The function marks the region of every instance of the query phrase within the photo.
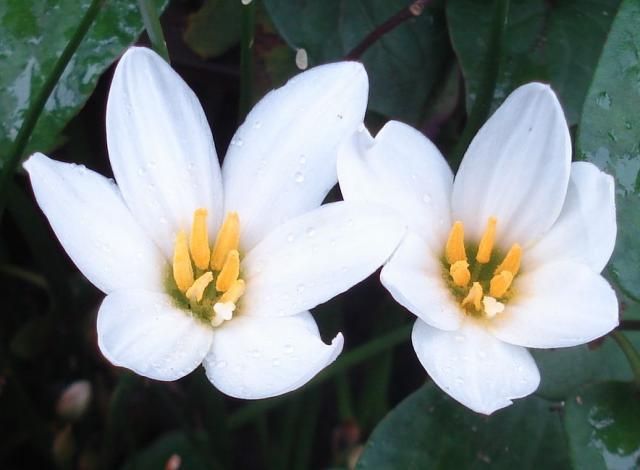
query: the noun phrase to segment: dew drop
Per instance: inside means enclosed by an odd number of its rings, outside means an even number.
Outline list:
[[[357,131],[360,133],[364,132],[366,130],[366,126],[364,124],[360,124],[358,127]]]
[[[260,121],[255,121],[253,125],[253,128],[256,129],[260,129],[262,126],[262,122]]]
[[[287,354],[292,354],[294,350],[293,346],[290,344],[286,344],[284,347],[284,352]]]
[[[478,357],[481,359],[485,359],[486,357],[486,352],[482,350],[478,351]]]
[[[607,110],[610,109],[611,105],[611,98],[607,92],[603,91],[604,92],[599,93],[596,98],[596,104],[602,108]]]
[[[465,341],[465,337],[462,335],[456,335],[455,337],[455,341],[459,343],[463,343]]]
[[[458,385],[463,385],[464,383],[464,379],[462,377],[458,376],[455,380]]]
[[[423,202],[426,204],[430,204],[432,200],[431,194],[425,193],[422,198]]]
[[[631,122],[627,121],[625,121],[625,128],[628,130],[632,129],[632,125]]]
[[[242,147],[244,143],[243,139],[241,138],[237,138],[235,142],[235,145],[239,147]]]
[[[304,70],[308,68],[308,56],[307,52],[304,48],[300,48],[296,51],[295,60],[296,65],[300,70]]]
[[[145,174],[145,172],[144,168],[138,168],[137,173],[140,177],[141,176]]]
[[[255,358],[259,358],[260,356],[260,351],[257,349],[253,349],[250,351],[250,355]]]
[[[305,232],[308,237],[312,237],[315,236],[315,229],[312,227],[310,227],[306,229],[306,232]]]
[[[304,175],[300,172],[296,172],[294,176],[294,179],[296,183],[303,183],[305,179]]]
[[[302,154],[299,158],[299,164],[302,166],[306,165],[307,160],[305,156],[303,155]]]
[[[275,367],[279,367],[280,365],[280,360],[276,358],[275,357],[272,361],[272,365]]]
[[[251,0],[241,0],[241,3],[244,5],[248,5],[253,1]]]
[[[299,296],[301,294],[304,292],[305,288],[304,284],[298,284],[297,288],[296,286],[296,290]]]

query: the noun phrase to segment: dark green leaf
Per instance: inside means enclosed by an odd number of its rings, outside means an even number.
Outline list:
[[[610,266],[610,272],[624,289],[636,299],[640,297],[640,81],[640,4],[636,0],[626,0],[622,4],[613,24],[597,68],[586,99],[578,131],[577,142],[578,155],[594,163],[615,177],[617,185],[618,236],[615,250]]]
[[[531,0],[511,0],[501,68],[494,96],[494,109],[517,86],[530,81],[542,81],[550,83],[559,96],[571,125],[577,122],[591,77],[590,72],[596,64],[619,0],[569,0],[559,1]],[[493,52],[488,49],[488,40],[492,24],[494,2],[479,2],[475,0],[453,0],[447,2],[447,15],[452,43],[460,61],[466,83],[468,110],[474,101],[486,62]]]
[[[7,0],[0,3],[0,61],[2,68],[0,79],[0,163],[4,163],[11,142],[15,139],[29,107],[73,33],[82,16],[82,12],[88,8],[90,0],[35,1]],[[70,62],[46,104],[33,133],[26,153],[36,150],[47,151],[61,141],[60,133],[64,126],[80,109],[94,89],[99,77],[124,49],[136,39],[142,30],[142,23],[137,3],[124,0],[112,0],[107,2]],[[158,4],[166,4],[166,0],[158,0]]]
[[[584,387],[566,403],[565,426],[574,468],[582,470],[612,469],[623,470],[640,468],[640,395],[636,387],[630,383],[610,382]]]
[[[370,75],[370,92],[369,108],[384,115],[414,123],[424,117],[426,103],[430,93],[441,73],[448,49],[448,45],[442,11],[427,9],[421,16],[407,21],[396,29],[384,36],[363,55],[362,59]],[[310,65],[341,59],[378,26],[409,4],[406,0],[330,0],[324,1],[304,0],[293,2],[286,0],[265,0],[265,5],[277,29],[293,49],[303,48],[307,51]]]
[[[557,400],[564,400],[574,393],[577,388],[583,385],[606,380],[632,380],[633,375],[624,355],[612,339],[606,338],[602,344],[594,345],[581,345],[576,347],[544,350],[531,350],[541,372],[541,384],[535,393],[546,398]],[[629,336],[637,345],[640,339],[637,334]]]
[[[550,403],[535,397],[531,397],[518,401],[513,405],[488,417],[471,412],[431,384],[427,384],[402,402],[380,423],[369,440],[358,464],[358,469],[458,469],[484,468],[501,469],[568,468],[568,455],[558,414],[552,410]]]

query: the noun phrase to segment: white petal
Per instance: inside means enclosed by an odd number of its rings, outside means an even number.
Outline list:
[[[555,260],[566,259],[584,263],[597,272],[603,271],[614,249],[616,234],[615,188],[613,178],[599,170],[595,165],[585,162],[575,162],[571,168],[571,178],[564,206],[559,218],[542,240],[531,248],[526,254],[525,261],[533,267]]]
[[[433,249],[441,250],[451,225],[450,214],[450,202],[453,178],[451,170],[439,151],[424,135],[409,126],[396,121],[390,121],[384,126],[373,140],[366,130],[356,133],[340,147],[338,161],[338,176],[343,197],[348,201],[372,201],[392,207],[404,216],[410,229],[425,238]]]
[[[160,246],[166,256],[171,256],[177,230],[190,228],[194,210],[198,208],[208,208],[210,233],[215,233],[222,217],[222,191],[220,171],[211,133],[204,113],[195,95],[172,68],[152,51],[144,48],[131,48],[122,57],[116,68],[108,98],[106,122],[108,147],[113,172],[127,204],[138,221]]]
[[[393,296],[395,300],[428,324],[441,330],[454,330],[458,329],[463,318],[460,308],[451,294],[443,278],[444,274],[442,263],[432,252],[425,241],[409,231],[392,257],[383,268],[381,274],[381,282]]]
[[[242,273],[246,282],[246,290],[241,300],[240,310],[248,315],[274,316],[291,315],[301,311],[310,309],[344,291],[373,273],[391,254],[398,244],[406,228],[392,210],[374,204],[338,202],[328,204],[281,225],[249,252],[242,263]]]
[[[299,388],[310,380],[320,371],[336,359],[343,347],[343,337],[339,332],[330,345],[324,344],[319,335],[316,323],[309,312],[303,312],[294,316],[283,318],[236,317],[215,330],[211,351],[205,359],[204,364],[208,377],[215,387],[227,395],[245,399],[257,399],[280,395]]]
[[[337,183],[336,162],[338,144],[358,128],[363,119],[367,101],[368,86],[367,75],[361,64],[353,62],[342,62],[315,67],[293,78],[285,86],[266,95],[252,110],[234,136],[223,165],[226,210],[239,212],[242,229],[242,247],[247,251],[272,229],[287,220],[319,206],[329,190]]]
[[[548,86],[537,83],[532,83],[516,89],[480,130],[469,146],[455,179],[452,203],[454,218],[465,222],[465,228],[470,240],[478,242],[490,216],[494,216],[498,219],[497,239],[505,251],[514,242],[528,246],[539,240],[557,219],[563,205],[569,180],[571,153],[570,135],[562,109],[554,93]]]
[[[486,331],[484,327],[472,320],[465,321],[460,330],[453,332],[442,331],[429,326],[421,320],[417,320],[412,333],[412,342],[421,363],[436,384],[453,398],[474,411],[485,414],[490,414],[497,410],[512,404],[512,399],[524,397],[534,392],[539,385],[540,375],[534,360],[526,349],[501,342]]]
[[[128,368],[139,374],[153,379],[167,381],[176,380],[192,372],[203,360],[211,345],[212,337],[212,328],[195,319],[186,312],[175,307],[172,298],[164,294],[138,290],[113,292],[105,298],[99,310],[97,324],[99,347],[106,358],[115,365]]]
[[[515,297],[508,301],[505,311],[494,318],[489,327],[497,337],[508,343],[529,347],[542,348],[565,347],[586,343],[606,334],[618,325],[618,306],[615,293],[604,278],[582,264],[570,261],[561,261],[547,264],[531,272],[527,272],[517,277],[514,283]]]
[[[70,257],[89,281],[106,294],[118,289],[141,288],[156,290],[161,289],[167,263],[155,245],[137,224],[127,208],[115,184],[110,180],[82,166],[54,161],[37,152],[23,164],[29,174],[37,202],[49,221],[56,235]]]

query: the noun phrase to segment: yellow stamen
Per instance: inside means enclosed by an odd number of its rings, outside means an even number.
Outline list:
[[[445,249],[445,255],[448,263],[451,265],[459,261],[465,261],[467,260],[464,244],[464,227],[462,221],[456,221],[453,226],[449,234]]]
[[[219,299],[219,303],[225,303],[230,302],[235,304],[243,294],[245,290],[245,282],[241,279],[237,279],[231,286]]]
[[[174,248],[173,267],[173,275],[177,286],[184,294],[194,282],[194,276],[188,249],[187,237],[184,231],[180,231],[177,235]]]
[[[497,221],[496,217],[490,217],[487,224],[487,227],[482,237],[478,247],[478,251],[476,257],[476,261],[482,264],[488,263],[491,257],[491,253],[495,242],[495,236]]]
[[[186,292],[185,294],[188,299],[193,302],[197,301],[197,303],[201,301],[205,290],[208,286],[213,280],[213,274],[209,271],[200,276]]]
[[[508,290],[512,282],[514,277],[512,273],[508,271],[502,271],[493,277],[490,282],[490,295],[495,298],[501,298]]]
[[[490,296],[484,296],[482,301],[484,308],[485,315],[489,318],[493,318],[498,314],[504,311],[505,307],[503,303],[499,302],[494,298]]]
[[[510,249],[501,264],[496,268],[495,273],[500,273],[503,271],[508,271],[515,277],[518,272],[520,268],[521,261],[522,255],[522,249],[519,244],[515,243]]]
[[[471,276],[469,269],[468,270],[469,265],[467,261],[461,260],[462,261],[457,261],[451,265],[450,270],[450,274],[455,285],[462,287],[467,286],[470,280]]]
[[[200,270],[204,270],[208,268],[210,260],[210,250],[208,240],[208,233],[206,220],[207,214],[207,210],[202,208],[195,210],[194,214],[190,240],[190,249],[192,258],[195,264]]]
[[[483,291],[482,287],[479,282],[474,282],[465,299],[463,299],[462,304],[463,308],[469,304],[472,304],[476,311],[481,311],[481,301],[483,297]]]
[[[223,267],[230,250],[237,250],[239,245],[239,239],[240,231],[238,214],[235,212],[230,212],[226,217],[222,226],[218,233],[211,258],[211,268],[219,272]]]
[[[237,250],[231,250],[228,254],[225,263],[216,280],[216,291],[223,292],[227,291],[238,278],[239,274],[239,267],[240,263],[239,258],[239,254]]]

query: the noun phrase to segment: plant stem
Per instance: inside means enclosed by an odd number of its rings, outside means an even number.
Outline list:
[[[412,325],[404,325],[383,336],[381,336],[353,350],[346,353],[314,378],[306,387],[314,387],[362,362],[366,361],[372,357],[405,341],[409,338],[412,327]],[[273,408],[286,400],[286,396],[264,400],[246,405],[241,408],[229,417],[228,423],[229,429],[239,428],[252,420],[256,417]]]
[[[170,63],[169,53],[167,47],[166,42],[160,22],[159,13],[153,0],[138,0],[138,4],[143,22],[153,48],[166,62]]]
[[[368,35],[354,48],[345,56],[345,60],[356,60],[360,58],[365,51],[375,43],[383,36],[397,27],[406,21],[417,16],[421,15],[430,0],[415,0],[408,6],[402,9],[378,27]]]
[[[640,389],[640,355],[633,345],[625,335],[619,331],[613,331],[611,335],[625,355],[633,372],[635,385]]]
[[[239,121],[242,122],[249,111],[251,107],[253,98],[252,93],[253,67],[253,59],[252,55],[254,38],[255,14],[255,2],[253,1],[247,4],[242,4],[241,34],[240,67],[240,87],[239,110]]]
[[[622,320],[619,325],[618,328],[619,330],[636,331],[640,330],[640,320]]]
[[[7,199],[7,186],[27,146],[33,131],[48,99],[58,82],[67,65],[92,25],[106,0],[93,0],[60,56],[55,63],[51,72],[46,79],[42,87],[38,92],[25,114],[25,118],[1,171],[0,176],[0,219],[2,216]]]
[[[472,139],[485,121],[490,111],[493,99],[503,53],[504,43],[510,0],[496,0],[495,9],[485,60],[484,72],[479,84],[475,101],[469,114],[465,128],[453,152],[452,164],[457,167]]]

